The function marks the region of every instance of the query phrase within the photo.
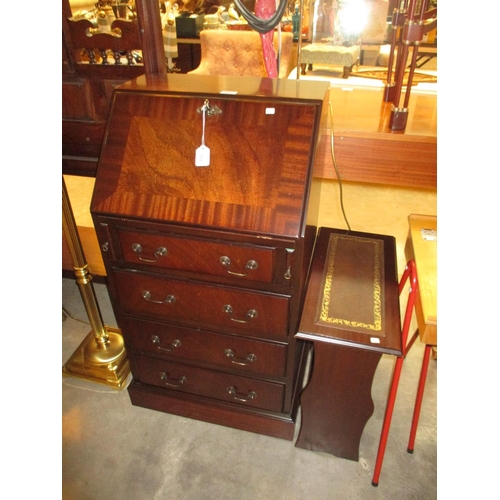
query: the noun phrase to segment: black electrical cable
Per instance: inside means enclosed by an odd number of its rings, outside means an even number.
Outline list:
[[[337,176],[340,194],[340,201],[342,213],[347,226],[349,231],[351,231],[351,227],[347,218],[344,207],[343,198],[343,193],[342,182],[335,156],[334,145],[334,139],[333,116],[333,112],[331,102],[329,102],[329,109],[331,120],[331,133],[330,137],[331,155],[333,163]]]
[[[241,14],[252,28],[259,33],[264,34],[274,29],[280,22],[283,16],[287,6],[287,0],[281,0],[275,13],[268,19],[261,19],[247,9],[243,4],[241,0],[235,0],[235,5],[240,9]]]

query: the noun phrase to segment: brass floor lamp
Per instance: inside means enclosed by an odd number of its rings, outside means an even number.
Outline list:
[[[63,375],[75,377],[107,385],[116,389],[123,388],[130,372],[130,366],[127,358],[122,335],[120,330],[104,326],[92,282],[92,276],[85,259],[63,176],[62,188],[63,208],[63,230],[67,240],[73,262],[74,272],[89,319],[92,329],[91,331],[63,367]]]

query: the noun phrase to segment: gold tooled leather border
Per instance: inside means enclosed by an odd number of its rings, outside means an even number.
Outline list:
[[[352,239],[354,236],[347,236],[331,234],[329,239],[328,250],[328,260],[325,269],[323,292],[323,298],[320,309],[319,321],[334,325],[338,325],[345,326],[357,329],[364,329],[370,331],[382,331],[382,312],[381,303],[382,287],[381,283],[383,271],[382,265],[383,247],[383,240],[355,237],[355,238],[364,242],[374,245],[375,257],[374,273],[373,292],[373,321],[371,324],[353,321],[345,319],[332,317],[328,315],[331,298],[331,291],[333,276],[335,265],[335,259],[338,242],[342,239]]]

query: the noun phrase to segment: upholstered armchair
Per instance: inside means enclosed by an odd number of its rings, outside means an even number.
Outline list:
[[[201,62],[197,68],[188,73],[192,74],[230,76],[248,76],[267,77],[259,33],[255,31],[229,30],[202,30],[200,34],[201,52]],[[290,72],[289,63],[291,58],[293,35],[287,32],[281,32],[282,41],[279,74],[279,78],[286,78]],[[273,42],[277,54],[278,42],[278,35],[275,31]]]

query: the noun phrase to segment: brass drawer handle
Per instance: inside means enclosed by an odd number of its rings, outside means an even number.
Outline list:
[[[158,304],[169,303],[175,303],[176,300],[174,295],[168,295],[162,300],[154,300],[151,298],[152,296],[151,292],[147,290],[143,290],[145,291],[142,291],[142,296],[145,300],[149,302]]]
[[[163,372],[159,374],[162,381],[163,381],[165,385],[170,387],[177,388],[181,386],[186,383],[187,380],[185,376],[182,376],[178,379],[172,379],[174,383],[171,383],[166,380],[169,380],[169,375],[165,372]]]
[[[247,358],[236,358],[234,351],[230,349],[226,349],[224,352],[227,357],[230,358],[231,363],[243,366],[246,366],[253,362],[257,360],[256,354],[250,353],[245,357]]]
[[[169,352],[173,351],[181,346],[181,344],[180,340],[176,339],[171,342],[169,347],[162,347],[159,345],[161,341],[159,337],[160,336],[154,335],[152,337],[152,342],[157,346],[158,350]]]
[[[166,256],[168,252],[166,248],[164,247],[158,247],[156,251],[153,254],[155,258],[156,259],[150,259],[142,257],[141,258],[142,249],[143,251],[142,246],[138,243],[133,243],[132,245],[132,249],[138,256],[139,260],[144,261],[142,262],[154,263],[158,261],[160,257]]]
[[[284,276],[286,280],[290,280],[291,278],[291,267],[289,266],[284,275]]]
[[[251,309],[247,311],[246,316],[248,319],[244,320],[231,317],[230,319],[235,322],[242,323],[247,323],[251,322],[249,320],[256,318],[258,315],[257,311],[255,309]],[[233,309],[231,305],[227,304],[223,306],[223,311],[228,314],[231,315],[233,314]]]
[[[291,262],[294,251],[294,249],[288,248],[286,249],[287,253],[287,262],[288,266],[286,271],[284,277],[286,280],[290,280],[291,278],[291,268],[292,264]]]
[[[228,274],[241,277],[245,277],[248,276],[248,273],[240,273],[232,271],[228,268],[231,266],[231,259],[227,256],[221,256],[219,260],[221,264],[225,267]],[[249,271],[256,270],[258,267],[258,263],[254,260],[250,260],[245,264],[245,269]]]
[[[228,388],[228,391],[231,396],[232,394],[233,399],[243,402],[247,402],[252,400],[256,398],[257,396],[256,392],[254,391],[250,391],[245,395],[241,395],[237,393],[237,389],[233,386],[232,386]]]

